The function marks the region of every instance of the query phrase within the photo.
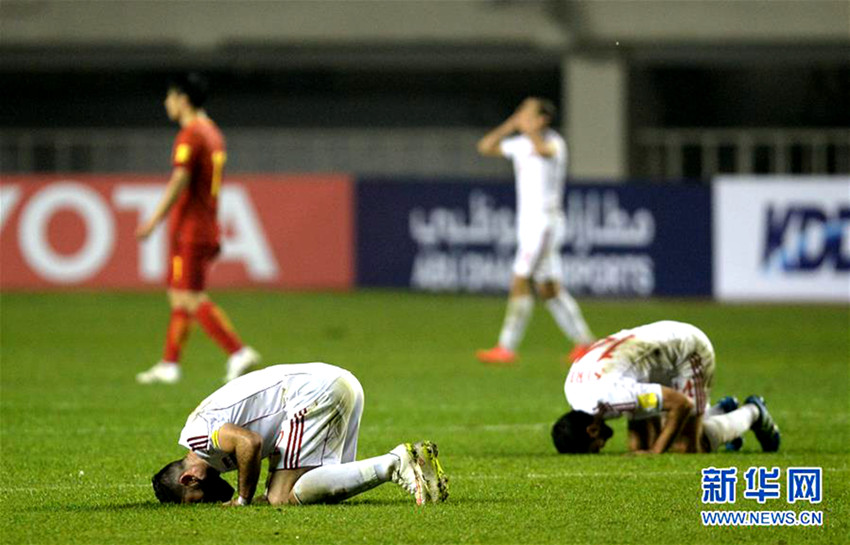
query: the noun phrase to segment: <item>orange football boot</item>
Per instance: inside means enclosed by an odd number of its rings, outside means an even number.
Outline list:
[[[476,351],[476,356],[479,361],[489,364],[513,364],[517,359],[517,354],[513,351],[498,345],[490,349],[484,349]]]

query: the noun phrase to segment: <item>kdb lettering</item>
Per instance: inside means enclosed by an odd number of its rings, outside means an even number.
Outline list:
[[[765,224],[766,231],[762,267],[768,271],[811,271],[826,268],[842,271],[850,271],[850,206],[843,205],[832,212],[820,207],[792,206],[787,207],[771,205],[766,211]]]
[[[19,205],[22,209],[17,225],[17,245],[24,262],[37,277],[59,284],[77,284],[93,279],[115,257],[118,235],[116,227],[116,214],[127,211],[135,212],[137,221],[150,216],[157,206],[163,187],[150,184],[116,184],[107,198],[92,187],[71,181],[60,181],[46,186],[22,202],[20,186],[11,184],[0,187],[0,229],[6,229],[8,220]],[[222,261],[241,262],[252,279],[265,281],[277,278],[278,266],[250,197],[244,187],[230,184],[222,189],[219,218],[224,229]],[[160,227],[145,243],[138,243],[138,278],[145,282],[160,282],[166,274],[166,244],[164,227]],[[51,242],[48,228],[53,217],[60,212],[71,212],[81,220],[86,230],[82,246],[71,253],[59,253]]]

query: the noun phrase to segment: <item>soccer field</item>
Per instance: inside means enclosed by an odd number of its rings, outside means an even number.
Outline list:
[[[284,294],[260,292],[213,293],[246,340],[263,354],[266,363],[325,361],[353,370],[366,390],[366,405],[360,436],[360,458],[384,453],[400,442],[428,438],[439,444],[441,460],[451,479],[448,502],[419,508],[396,485],[384,485],[337,506],[223,508],[209,505],[159,506],[152,494],[149,477],[165,463],[183,454],[176,440],[186,418],[199,401],[219,386],[225,358],[200,330],[193,330],[185,355],[184,381],[174,386],[138,386],[133,376],[159,359],[168,312],[163,293],[3,294],[0,303],[0,391],[2,458],[2,543],[710,543],[847,543],[850,539],[850,390],[848,310],[843,306],[723,305],[702,301],[582,301],[585,315],[597,336],[662,318],[688,321],[701,327],[713,341],[718,363],[713,396],[763,394],[783,432],[781,452],[765,456],[750,433],[741,453],[639,457],[625,455],[624,422],[614,422],[615,436],[603,455],[558,456],[548,436],[551,423],[567,409],[562,388],[567,367],[559,360],[569,349],[540,305],[529,328],[519,366],[507,368],[484,367],[473,359],[473,351],[493,344],[505,309],[502,297],[442,296],[364,291],[352,293]],[[705,528],[699,514],[704,509],[822,510],[823,527]],[[739,468],[738,501],[734,506],[706,506],[701,503],[701,469],[710,466]],[[785,503],[784,468],[795,466],[823,467],[823,501],[817,505]],[[783,467],[783,498],[763,504],[741,498],[744,472],[749,466]]]

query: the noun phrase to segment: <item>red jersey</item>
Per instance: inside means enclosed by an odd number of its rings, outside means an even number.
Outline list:
[[[219,235],[217,220],[217,203],[226,158],[225,139],[213,121],[207,118],[198,118],[179,132],[175,140],[172,156],[173,167],[183,167],[188,170],[190,178],[188,185],[178,198],[170,213],[169,222],[169,235],[172,243],[191,244],[217,244]]]

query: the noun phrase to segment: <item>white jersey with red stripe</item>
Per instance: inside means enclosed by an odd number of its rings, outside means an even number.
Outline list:
[[[707,406],[714,373],[714,350],[707,336],[695,326],[677,321],[661,321],[638,327],[623,330],[596,342],[586,354],[572,365],[565,383],[565,392],[567,400],[573,409],[593,414],[601,410],[606,418],[612,418],[625,414],[633,418],[644,418],[658,414],[663,410],[661,387],[666,386],[688,395],[695,402],[695,414],[702,414]]]
[[[223,472],[236,469],[235,457],[220,450],[218,442],[218,433],[222,426],[229,423],[254,432],[262,437],[261,457],[265,458],[280,453],[281,439],[288,435],[290,444],[288,448],[294,452],[301,447],[304,431],[304,415],[332,393],[339,378],[356,383],[356,379],[346,370],[329,364],[316,362],[312,363],[277,365],[247,374],[231,381],[207,397],[189,416],[179,438],[179,444],[191,450],[217,470]],[[294,457],[290,464],[297,466]],[[293,439],[298,443],[292,446]]]

